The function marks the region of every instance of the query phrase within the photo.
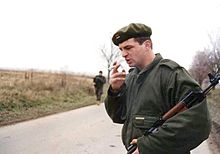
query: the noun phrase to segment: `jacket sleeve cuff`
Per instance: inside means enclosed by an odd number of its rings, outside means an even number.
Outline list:
[[[107,93],[108,93],[109,96],[114,97],[118,97],[122,96],[125,91],[125,84],[121,86],[123,87],[119,88],[121,89],[117,91],[118,92],[113,91],[112,87],[110,86]]]

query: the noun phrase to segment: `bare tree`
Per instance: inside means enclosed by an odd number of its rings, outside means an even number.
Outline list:
[[[207,49],[209,53],[209,60],[208,64],[211,69],[211,72],[215,74],[216,73],[220,73],[220,30],[219,28],[218,32],[215,33],[211,35],[212,34],[209,34],[210,44],[211,44],[210,48]]]
[[[206,51],[198,51],[194,57],[193,60],[192,64],[189,70],[190,73],[199,84],[202,85],[203,81],[207,78],[207,75],[210,71],[210,67],[207,65],[209,61],[209,58]]]
[[[198,81],[201,86],[205,78],[207,78],[207,74],[211,72],[213,74],[220,73],[220,29],[219,31],[212,34],[213,35],[209,34],[210,44],[210,46],[206,48],[202,51],[197,52],[193,60],[191,67],[189,71],[192,76]]]
[[[120,61],[122,57],[121,58],[121,54],[118,48],[115,47],[117,46],[113,46],[115,45],[111,42],[110,50],[107,49],[105,45],[101,48],[101,51],[102,55],[106,61],[107,63],[108,74],[107,75],[107,80],[109,83],[110,75],[111,67],[115,61]]]

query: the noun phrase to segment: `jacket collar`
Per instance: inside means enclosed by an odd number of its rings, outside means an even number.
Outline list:
[[[141,70],[137,68],[135,68],[135,72],[134,70],[135,74],[139,74],[140,75],[149,70],[150,70],[159,63],[161,59],[163,59],[160,53],[156,53],[158,54],[155,54],[155,57],[153,61],[151,62],[153,63],[151,63]]]

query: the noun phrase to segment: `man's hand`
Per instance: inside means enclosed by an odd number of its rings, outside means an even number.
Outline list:
[[[110,84],[113,91],[117,91],[120,90],[121,86],[123,85],[125,81],[126,73],[124,70],[122,72],[118,72],[118,67],[119,69],[120,63],[119,65],[116,61],[113,65],[114,68],[113,69],[110,79]]]
[[[129,144],[137,144],[137,139],[133,139],[131,143]],[[139,154],[138,146],[135,151],[134,150],[133,154]]]

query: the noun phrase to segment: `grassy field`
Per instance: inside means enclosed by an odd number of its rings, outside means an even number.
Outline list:
[[[208,97],[208,105],[210,113],[212,120],[212,129],[208,139],[209,147],[213,153],[220,153],[220,90],[219,88],[214,90],[213,90]]]
[[[65,111],[70,110],[84,106],[90,105],[96,103],[92,81],[92,77],[80,76],[63,73],[55,73],[27,71],[15,71],[1,70],[0,74],[0,126],[1,126],[21,121],[35,118],[47,115]]]
[[[18,71],[0,70],[0,126],[40,117],[47,115],[70,110],[89,105],[96,104],[96,100],[93,87],[93,81],[92,77],[84,76],[79,76],[70,74],[62,73],[57,73],[26,71]],[[208,97],[208,104],[212,120],[216,123],[220,125],[220,88],[216,89],[212,91]],[[106,86],[104,89],[106,89],[107,85]]]
[[[211,116],[213,121],[219,125],[220,125],[220,88],[216,88],[216,89],[212,91],[208,97],[208,105]]]

